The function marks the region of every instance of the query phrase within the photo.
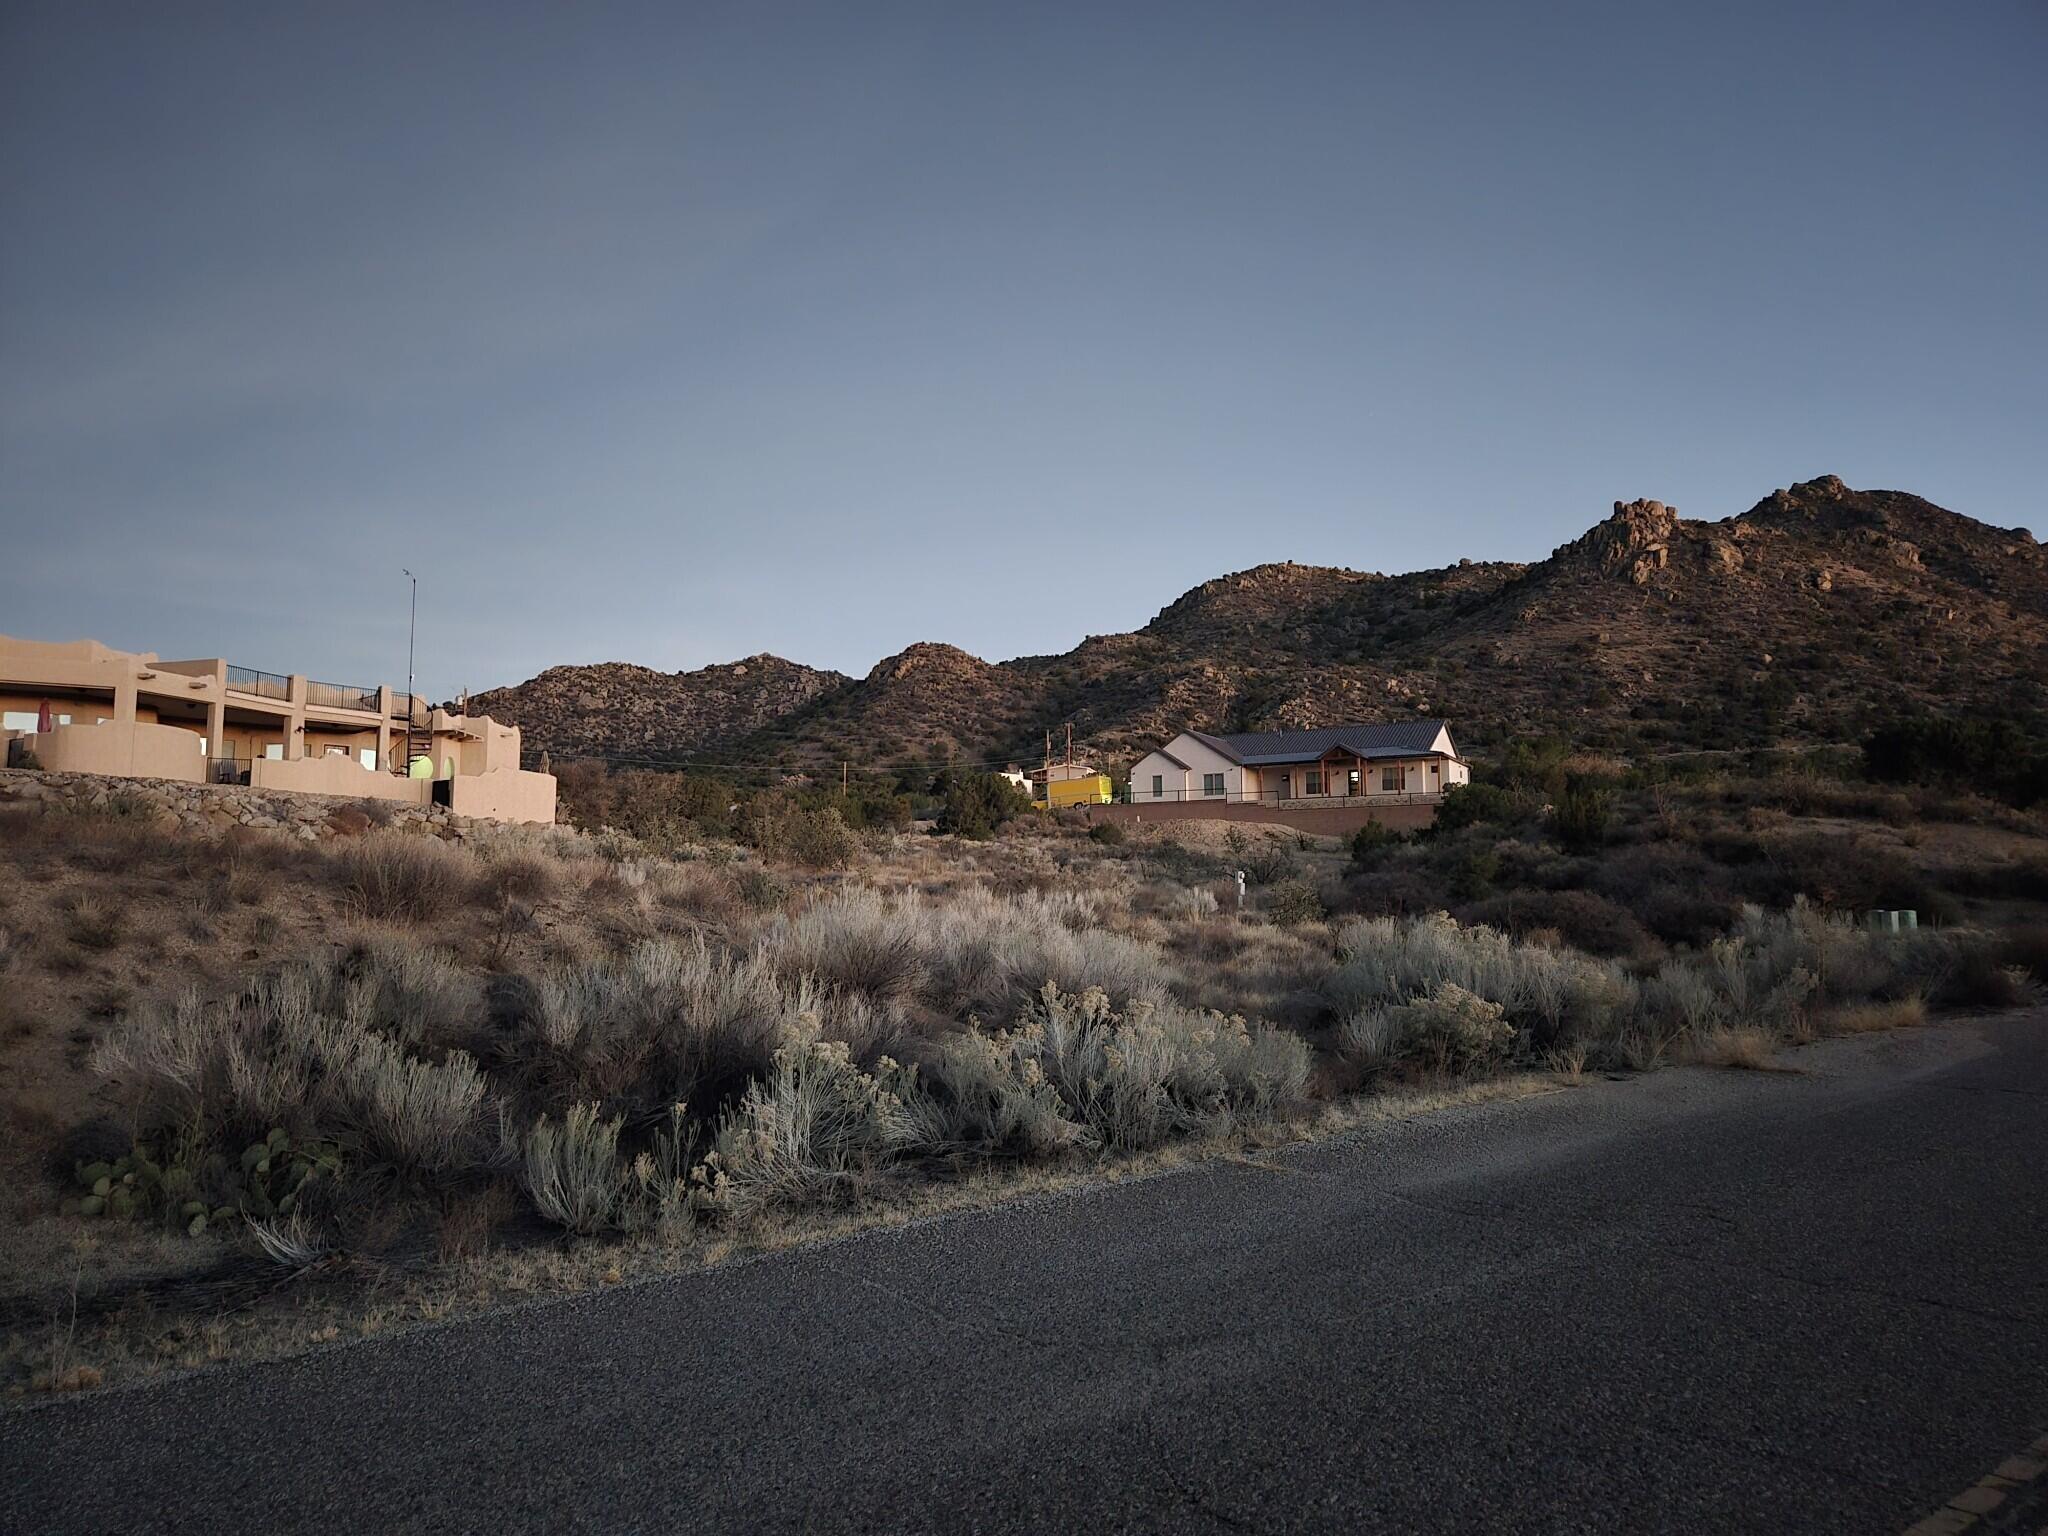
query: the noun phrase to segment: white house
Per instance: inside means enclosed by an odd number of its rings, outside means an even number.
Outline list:
[[[1129,801],[1138,804],[1213,800],[1221,803],[1314,806],[1342,803],[1404,803],[1433,801],[1450,788],[1470,782],[1469,767],[1457,753],[1446,722],[1425,720],[1376,725],[1354,724],[1311,730],[1218,735],[1186,730],[1136,762],[1130,774]]]

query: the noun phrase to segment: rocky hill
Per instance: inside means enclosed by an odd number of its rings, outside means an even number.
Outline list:
[[[1989,527],[1902,492],[1852,491],[1831,475],[1774,493],[1740,516],[1698,522],[1657,501],[1616,502],[1612,515],[1538,564],[1474,562],[1394,576],[1288,564],[1271,564],[1203,583],[1135,633],[1092,637],[1069,653],[990,664],[944,644],[914,645],[856,681],[769,658],[673,676],[625,666],[553,669],[529,683],[478,697],[477,706],[527,727],[529,746],[567,755],[717,756],[801,766],[1037,758],[1046,733],[1074,722],[1077,743],[1107,763],[1125,761],[1183,726],[1233,731],[1436,714],[1456,721],[1461,742],[1480,752],[1516,733],[1559,731],[1592,746],[1637,752],[1855,738],[1872,721],[1907,705],[2041,715],[2048,692],[2048,558],[2029,532]]]
[[[656,761],[720,751],[851,683],[847,677],[764,654],[736,662],[669,674],[626,663],[552,667],[521,684],[469,696],[469,710],[521,726],[525,753],[531,758],[543,751],[558,759],[584,755]]]

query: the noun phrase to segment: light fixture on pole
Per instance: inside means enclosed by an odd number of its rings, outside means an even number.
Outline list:
[[[408,645],[408,665],[406,699],[406,721],[403,772],[410,774],[413,755],[414,681],[415,648],[417,607],[417,577],[407,569],[402,568],[402,573],[408,577],[411,587]]]

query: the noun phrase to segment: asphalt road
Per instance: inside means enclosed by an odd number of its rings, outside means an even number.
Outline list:
[[[1027,1204],[316,1354],[52,1404],[0,1418],[0,1529],[25,1532],[137,1530],[1068,1531],[1899,1531],[1986,1475],[2048,1428],[2048,1016],[1817,1047],[1797,1075],[1682,1070],[1428,1116],[1347,1140]]]

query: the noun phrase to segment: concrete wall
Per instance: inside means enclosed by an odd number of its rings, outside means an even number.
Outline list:
[[[282,790],[347,798],[388,800],[425,805],[431,796],[429,781],[405,779],[365,768],[349,757],[334,754],[282,760],[257,759],[250,766],[250,788],[268,790]]]
[[[524,771],[514,768],[496,768],[475,775],[459,775],[452,781],[450,807],[458,816],[550,824],[556,820],[556,781],[553,775]]]
[[[93,725],[75,724],[25,736],[25,745],[45,771],[168,779],[197,784],[203,780],[205,761],[197,734],[174,726],[107,721]]]
[[[1078,811],[1091,825],[1096,819],[1124,823],[1169,823],[1178,821],[1207,820],[1285,827],[1317,835],[1347,837],[1369,822],[1377,822],[1397,831],[1418,830],[1434,822],[1436,805],[1389,804],[1373,805],[1356,798],[1335,800],[1328,806],[1300,807],[1253,803],[1224,804],[1215,801],[1165,802],[1090,806]]]

